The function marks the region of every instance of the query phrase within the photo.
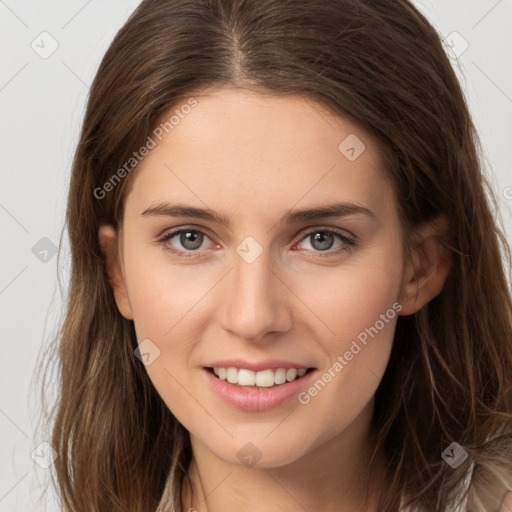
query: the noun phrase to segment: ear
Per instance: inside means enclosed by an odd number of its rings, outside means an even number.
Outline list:
[[[118,249],[118,236],[113,226],[104,224],[100,226],[98,234],[100,246],[105,257],[105,261],[110,285],[114,294],[116,303],[120,312],[126,319],[133,320],[133,314],[129,300],[125,281],[123,273],[122,264]]]
[[[501,506],[500,512],[512,512],[512,492],[507,492]]]
[[[414,245],[411,249],[411,260],[406,262],[403,277],[400,301],[402,308],[399,315],[406,315],[413,314],[441,292],[451,267],[451,257],[449,251],[441,244],[448,230],[448,223],[446,217],[442,216],[435,220],[421,226],[413,234]]]

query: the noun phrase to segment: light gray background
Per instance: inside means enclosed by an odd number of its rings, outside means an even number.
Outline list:
[[[67,246],[59,266],[63,286],[62,293],[57,284],[57,258],[50,249],[58,244],[63,223],[70,168],[84,110],[89,85],[103,55],[116,32],[138,4],[140,0],[52,0],[0,0],[0,129],[1,151],[0,227],[2,236],[0,278],[1,323],[0,396],[0,512],[47,510],[58,510],[51,493],[40,499],[49,471],[36,464],[31,455],[40,463],[50,462],[50,451],[37,429],[38,423],[39,386],[33,375],[40,348],[55,331],[63,311],[62,294],[66,291],[69,265]],[[512,30],[512,0],[424,0],[415,2],[431,21],[453,49],[449,51],[466,94],[473,117],[480,134],[488,165],[486,170],[499,197],[500,209],[508,240],[512,240]],[[59,44],[54,53],[47,56],[53,45]]]

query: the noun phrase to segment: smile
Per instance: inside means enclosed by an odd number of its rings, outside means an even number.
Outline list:
[[[314,369],[298,368],[289,368],[267,369],[260,371],[255,371],[245,368],[223,367],[208,368],[220,379],[242,387],[267,388],[281,385],[295,380],[305,375],[309,371]]]
[[[276,408],[288,402],[306,388],[318,372],[317,368],[281,368],[256,371],[233,367],[215,367],[202,367],[202,374],[209,388],[223,401],[232,407],[248,412],[261,412]],[[241,384],[240,382],[255,382],[252,384]],[[228,377],[232,380],[237,382],[229,382]],[[221,380],[221,374],[225,378]],[[283,379],[283,375],[285,380],[280,384]]]

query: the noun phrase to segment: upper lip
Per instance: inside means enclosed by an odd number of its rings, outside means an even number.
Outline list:
[[[205,367],[218,367],[225,368],[234,367],[240,369],[248,369],[256,372],[268,369],[278,370],[276,369],[280,368],[290,369],[288,368],[305,369],[311,368],[314,366],[282,360],[271,359],[257,362],[250,362],[240,359],[228,359],[224,360],[220,360],[214,361],[206,365]]]

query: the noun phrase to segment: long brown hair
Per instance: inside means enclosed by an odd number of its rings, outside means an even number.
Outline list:
[[[413,229],[442,215],[448,220],[449,230],[444,245],[450,252],[453,265],[442,292],[413,315],[399,317],[390,362],[377,392],[372,434],[375,450],[383,450],[388,461],[389,481],[381,493],[379,511],[397,511],[400,503],[418,511],[450,511],[466,488],[474,467],[495,467],[492,451],[486,450],[487,442],[512,431],[512,340],[511,299],[503,262],[510,264],[509,249],[493,215],[498,205],[482,172],[480,145],[462,92],[438,33],[408,0],[147,0],[142,2],[116,36],[105,55],[93,82],[72,170],[66,220],[71,252],[71,277],[65,318],[55,344],[61,390],[51,414],[52,445],[59,455],[54,464],[55,481],[65,512],[180,511],[180,489],[192,455],[188,433],[163,403],[133,350],[138,346],[132,321],[126,320],[117,310],[97,235],[101,223],[117,226],[122,220],[124,199],[137,167],[118,173],[151,134],[162,115],[210,86],[228,84],[274,95],[298,95],[326,106],[335,113],[352,118],[383,142],[385,171],[396,192],[405,240],[412,244]],[[454,441],[469,454],[462,464],[453,469],[440,455]]]

